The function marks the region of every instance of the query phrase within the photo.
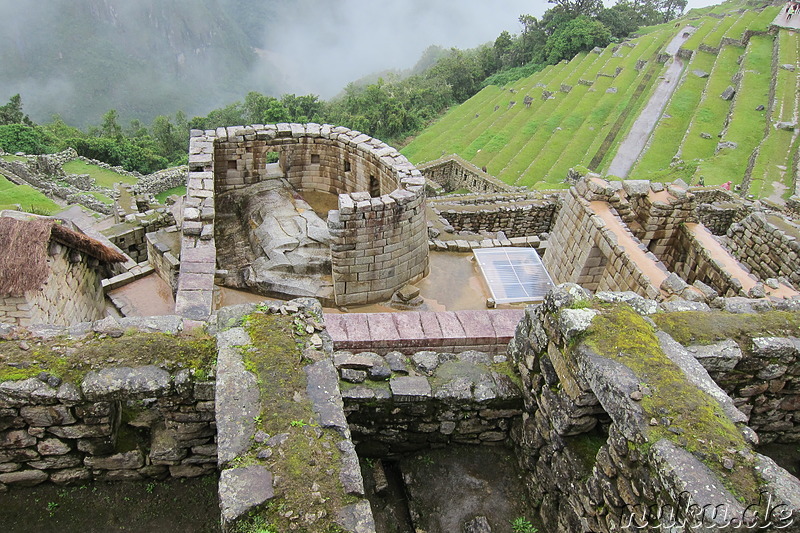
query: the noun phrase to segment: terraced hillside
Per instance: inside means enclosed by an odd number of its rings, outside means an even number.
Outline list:
[[[800,33],[772,25],[782,7],[748,7],[743,0],[732,0],[718,6],[693,11],[679,21],[643,30],[641,37],[575,57],[505,87],[489,86],[460,106],[456,106],[401,151],[412,161],[419,164],[454,152],[509,184],[538,188],[563,187],[568,169],[582,166],[605,175],[628,133],[642,139],[627,178],[671,181],[679,177],[693,183],[720,184],[730,180],[757,196],[793,195],[799,144],[796,126],[798,111],[798,62]],[[653,117],[652,104],[642,113],[651,98],[663,98]],[[664,91],[672,75],[677,80]],[[638,119],[647,125],[644,136]]]

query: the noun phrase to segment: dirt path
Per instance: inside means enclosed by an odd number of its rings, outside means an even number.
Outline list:
[[[677,87],[684,65],[683,60],[676,55],[681,45],[697,29],[691,26],[686,26],[677,34],[663,52],[672,55],[673,59],[651,97],[632,126],[630,132],[620,146],[606,174],[622,178],[626,178],[632,167],[639,157],[645,147],[669,100]]]

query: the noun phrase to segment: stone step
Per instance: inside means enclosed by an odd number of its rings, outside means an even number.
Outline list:
[[[326,329],[332,338],[335,350],[347,350],[355,352],[369,351],[384,354],[390,351],[411,353],[423,350],[448,351],[456,353],[468,350],[478,350],[494,353],[502,353],[513,336],[517,325],[524,315],[524,310],[520,309],[502,310],[474,310],[439,312],[365,313],[325,314]]]

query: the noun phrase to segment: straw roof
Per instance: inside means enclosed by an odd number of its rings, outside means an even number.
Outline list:
[[[38,289],[47,281],[50,271],[47,260],[50,241],[56,241],[71,248],[85,253],[105,263],[121,262],[125,261],[125,257],[96,240],[69,229],[52,220],[44,219],[26,221],[0,216],[0,295],[22,296],[26,291]]]

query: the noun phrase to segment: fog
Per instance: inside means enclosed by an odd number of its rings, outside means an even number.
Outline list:
[[[268,57],[277,63],[286,75],[279,83],[285,92],[312,93],[328,98],[340,91],[347,83],[372,73],[392,69],[406,69],[413,66],[428,46],[470,48],[493,40],[504,30],[519,34],[521,27],[518,21],[519,14],[541,15],[549,6],[542,0],[393,0],[381,2],[366,2],[362,0],[342,0],[331,2],[308,0],[295,3],[294,8],[283,10],[264,36],[264,47]]]
[[[0,105],[14,94],[21,94],[25,111],[37,122],[48,122],[53,114],[61,114],[67,122],[81,127],[98,123],[107,109],[116,108],[123,123],[135,118],[149,123],[157,114],[173,114],[179,110],[199,116],[243,98],[248,91],[256,91],[277,96],[284,93],[315,94],[327,100],[340,92],[348,83],[374,73],[412,68],[428,46],[471,48],[494,40],[503,30],[520,33],[519,14],[541,15],[553,5],[541,0],[35,0],[0,0]],[[708,5],[715,0],[690,0],[688,8]]]

